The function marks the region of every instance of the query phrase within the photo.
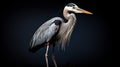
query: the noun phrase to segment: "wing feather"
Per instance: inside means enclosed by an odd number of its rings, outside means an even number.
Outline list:
[[[39,48],[43,47],[43,44],[48,41],[54,36],[57,31],[58,26],[56,25],[55,25],[54,21],[57,20],[63,21],[62,20],[62,19],[58,17],[54,17],[56,18],[51,18],[53,19],[49,20],[40,26],[34,34],[31,40],[30,45],[30,49],[32,49],[36,47],[37,49],[39,45]],[[35,51],[36,51],[36,50],[35,49]]]

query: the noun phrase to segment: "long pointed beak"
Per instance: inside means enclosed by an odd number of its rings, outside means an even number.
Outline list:
[[[91,12],[87,11],[83,9],[77,9],[79,12],[87,14],[94,14]]]

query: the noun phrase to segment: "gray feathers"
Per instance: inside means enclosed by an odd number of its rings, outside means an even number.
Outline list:
[[[55,25],[54,21],[57,20],[58,20],[62,22],[63,20],[60,18],[58,17],[54,17],[56,18],[53,18],[49,20],[40,26],[34,34],[32,38],[30,44],[32,45],[30,47],[31,49],[39,45],[43,45],[42,44],[49,41],[56,33],[58,31],[59,25]]]
[[[40,26],[36,32],[34,34],[32,40],[31,38],[31,42],[30,45],[31,43],[30,49],[32,49],[32,52],[34,48],[35,50],[36,51],[42,47],[44,47],[47,42],[53,42],[48,45],[52,44],[55,45],[59,43],[63,45],[61,45],[63,50],[64,48],[65,50],[65,46],[67,42],[69,42],[71,35],[73,31],[74,26],[76,21],[76,18],[74,14],[72,12],[69,17],[69,19],[67,23],[64,22],[60,17],[56,17],[49,20]],[[55,39],[54,37],[55,35]]]

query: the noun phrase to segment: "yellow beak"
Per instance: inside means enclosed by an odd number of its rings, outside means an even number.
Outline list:
[[[87,11],[83,9],[77,9],[79,12],[87,14],[94,14],[91,12]]]
[[[94,14],[90,12],[85,10],[82,10],[83,13],[88,14]]]

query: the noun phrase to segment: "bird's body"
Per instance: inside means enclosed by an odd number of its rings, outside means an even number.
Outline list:
[[[58,40],[55,38],[58,38],[57,33],[60,31],[58,31],[60,27],[59,24],[57,25],[54,24],[58,22],[59,23],[60,22],[61,23],[64,21],[59,17],[55,17],[51,19],[46,22],[40,26],[33,36],[33,37],[30,44],[30,50],[31,52],[35,52],[39,49],[43,47],[44,47],[47,42],[50,42],[50,45],[54,45],[52,44],[56,45],[55,44]],[[54,40],[56,39],[56,41]]]
[[[63,14],[65,18],[65,19],[69,20],[66,22],[65,23],[63,19],[59,17],[55,17],[49,20],[40,26],[36,32],[34,34],[30,43],[30,50],[31,52],[35,52],[39,49],[43,47],[46,47],[46,54],[45,52],[46,63],[47,67],[48,67],[48,59],[47,55],[48,57],[48,52],[49,46],[53,45],[53,48],[52,59],[55,66],[56,67],[57,67],[57,66],[54,56],[54,47],[59,43],[63,44],[62,45],[63,50],[65,47],[65,45],[69,40],[74,28],[74,26],[76,22],[76,17],[74,13],[69,13],[71,12],[80,13],[93,14],[89,12],[80,8],[75,4],[74,3],[70,3],[68,4],[67,4],[63,11]]]

